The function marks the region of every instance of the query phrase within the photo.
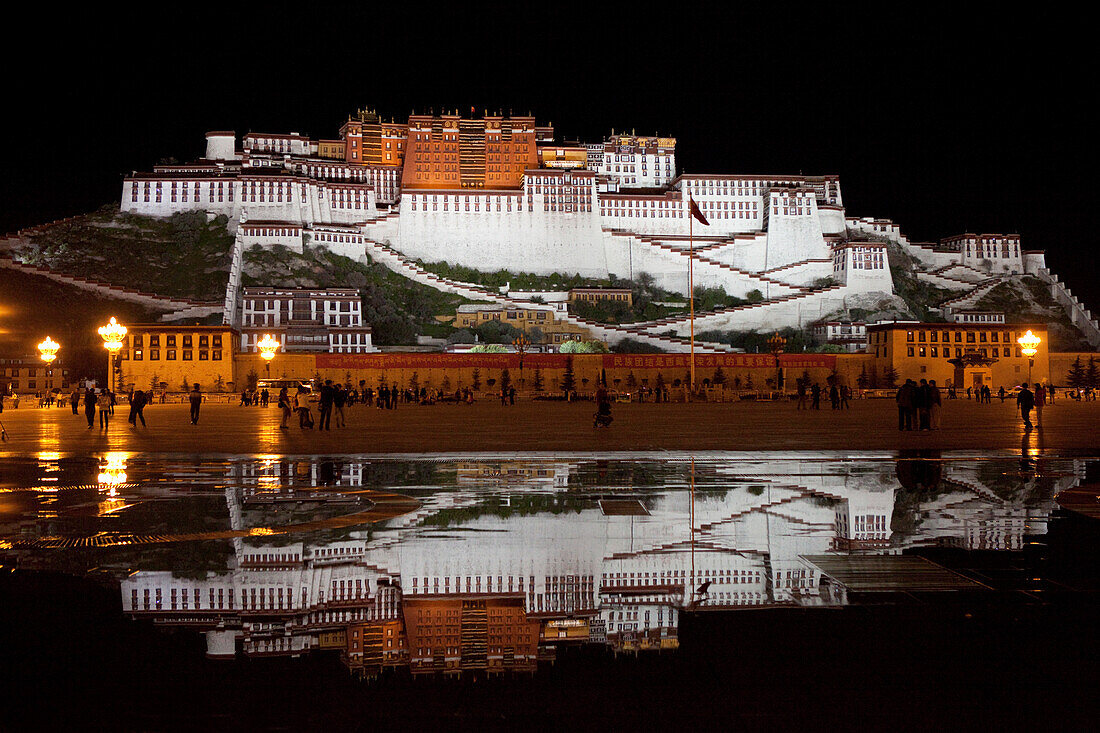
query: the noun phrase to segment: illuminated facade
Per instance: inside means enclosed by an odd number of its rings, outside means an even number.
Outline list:
[[[1046,272],[1043,253],[1022,251],[1018,235],[962,235],[932,246],[908,241],[892,221],[847,216],[838,175],[681,174],[677,169],[675,137],[611,134],[601,143],[555,142],[551,125],[539,125],[533,115],[413,114],[404,121],[385,121],[373,110],[360,110],[341,126],[339,139],[313,140],[299,134],[248,133],[238,150],[232,132],[209,133],[206,158],[184,166],[162,166],[124,178],[121,209],[159,217],[186,210],[225,215],[240,240],[234,254],[238,271],[246,248],[322,246],[355,259],[369,258],[421,283],[476,300],[484,299],[461,284],[416,272],[416,260],[542,274],[567,272],[598,279],[651,277],[656,286],[682,294],[688,293],[689,233],[693,247],[692,279],[696,287],[719,288],[738,298],[761,300],[750,307],[700,314],[700,330],[763,330],[804,326],[858,304],[863,296],[894,294],[886,250],[891,242],[921,262],[918,277],[940,287],[968,292],[944,308],[973,308],[971,295],[989,276]],[[683,352],[689,325],[686,318],[602,329],[595,337],[610,344],[629,338]],[[226,306],[230,325],[239,309],[239,277],[231,274]],[[693,199],[710,224],[692,226],[689,201]],[[668,344],[669,333],[682,341]]]
[[[963,389],[987,386],[995,391],[1002,386],[1007,390],[1028,380],[1029,366],[1017,340],[1029,329],[1041,339],[1031,370],[1031,382],[1049,382],[1049,342],[1046,325],[974,323],[940,323],[893,322],[867,325],[867,352],[877,373],[881,375],[892,369],[896,371],[899,382],[909,379],[934,379],[941,388],[950,385]]]

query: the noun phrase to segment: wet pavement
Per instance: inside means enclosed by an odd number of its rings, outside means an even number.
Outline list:
[[[1017,451],[855,451],[524,453],[194,456],[124,451],[43,451],[0,458],[0,593],[10,694],[0,727],[69,728],[95,721],[122,729],[317,728],[562,725],[583,716],[602,727],[694,723],[759,727],[820,725],[877,728],[928,720],[953,726],[1024,723],[1049,728],[1087,714],[1084,694],[1096,674],[1098,520],[1060,506],[1060,498],[1087,494],[1100,477],[1100,461],[1087,455],[1059,455],[1026,444]],[[70,697],[61,705],[47,704],[51,682],[61,678]]]
[[[190,425],[188,408],[183,404],[151,405],[145,411],[147,427],[131,428],[127,422],[128,407],[120,406],[106,431],[64,408],[21,407],[1,414],[9,439],[0,444],[0,456],[16,456],[45,451],[84,454],[115,450],[136,452],[237,455],[276,454],[410,454],[483,451],[513,452],[772,450],[891,451],[912,449],[1068,452],[1100,454],[1100,402],[1061,401],[1045,408],[1039,428],[1026,432],[1011,400],[984,405],[966,399],[945,402],[941,431],[898,432],[896,407],[892,400],[854,400],[850,410],[798,411],[794,403],[634,403],[613,405],[614,422],[609,428],[593,429],[593,404],[522,400],[509,408],[490,401],[466,405],[405,405],[391,411],[356,405],[345,409],[348,427],[329,431],[301,430],[293,418],[288,430],[279,429],[280,415],[276,408],[243,407],[236,404],[204,404],[198,425]]]

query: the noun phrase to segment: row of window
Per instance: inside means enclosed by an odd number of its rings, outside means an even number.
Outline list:
[[[923,346],[907,346],[907,356],[923,358],[925,357],[936,358],[940,356],[940,347],[933,346],[929,347]],[[1002,356],[1007,358],[1012,356],[1012,347],[990,347],[990,349],[983,347],[975,350],[983,357],[995,357]],[[951,358],[951,348],[944,346],[942,350],[942,358]],[[954,351],[954,357],[960,359],[963,355],[963,349],[956,347]],[[1022,357],[1022,351],[1020,347],[1015,347],[1015,357]],[[883,346],[883,355],[885,356],[887,350]]]
[[[198,360],[211,360],[218,361],[222,360],[222,350],[214,350],[210,351],[203,349],[198,351]],[[122,359],[128,359],[132,358],[136,362],[144,359],[144,351],[139,348],[135,348],[132,352],[125,350],[122,351]],[[156,361],[161,359],[161,351],[152,347],[147,354],[150,361]],[[177,349],[166,349],[164,353],[165,360],[176,360],[177,356]],[[180,352],[183,361],[188,361],[193,360],[193,351],[189,349],[185,349]]]
[[[965,342],[970,344],[977,343],[1015,343],[1014,333],[1007,331],[977,331],[967,330],[965,334]],[[922,331],[907,331],[906,342],[927,342],[935,343],[939,342],[949,343],[951,331],[942,331],[942,338],[940,331]],[[960,343],[964,340],[962,331],[954,331],[954,343]]]
[[[218,348],[222,348],[222,335],[217,333],[212,335],[198,335],[198,344],[201,349],[211,346]],[[132,334],[131,339],[131,345],[136,348],[143,348],[145,339],[143,334]],[[161,334],[148,334],[149,346],[154,348],[161,346]],[[164,338],[164,345],[168,347],[175,347],[177,343],[177,334],[166,334]],[[193,348],[193,335],[185,334],[181,338],[183,348]]]

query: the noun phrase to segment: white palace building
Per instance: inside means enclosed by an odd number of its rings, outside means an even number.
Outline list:
[[[948,289],[969,292],[993,278],[1045,270],[1043,253],[1024,251],[1017,235],[963,234],[934,245],[909,242],[891,221],[847,216],[838,175],[677,174],[674,138],[612,134],[601,144],[557,143],[551,126],[537,125],[534,117],[491,115],[471,120],[455,114],[411,115],[406,122],[385,122],[370,110],[356,113],[341,127],[339,140],[312,140],[304,136],[248,133],[240,142],[233,132],[208,132],[205,158],[186,165],[165,165],[124,178],[121,210],[156,217],[191,210],[227,216],[237,238],[225,320],[241,326],[240,274],[244,252],[253,246],[324,247],[356,259],[368,258],[434,287],[484,300],[486,294],[429,274],[416,261],[539,274],[566,272],[594,278],[652,276],[658,286],[685,294],[688,288],[689,233],[693,233],[695,285],[720,288],[739,298],[758,293],[763,301],[748,307],[698,315],[696,329],[759,330],[809,324],[853,305],[852,297],[893,294],[886,244],[893,241],[921,261],[922,279]],[[689,328],[686,318],[603,330],[596,335],[611,343],[627,337],[644,340],[672,331],[683,336]],[[710,226],[691,222],[689,200],[694,198]]]

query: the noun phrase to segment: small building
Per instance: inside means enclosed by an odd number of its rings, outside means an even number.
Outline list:
[[[934,379],[940,387],[952,385],[960,389],[988,386],[995,391],[1002,386],[1007,389],[1029,379],[1032,383],[1049,381],[1049,343],[1046,325],[1040,324],[1008,324],[885,322],[867,325],[867,350],[877,375],[882,376],[894,370],[899,384],[907,379]],[[1041,339],[1031,368],[1017,340],[1028,330]]]
[[[131,386],[141,389],[153,389],[162,384],[167,384],[170,391],[183,391],[183,386],[198,383],[203,391],[225,391],[231,389],[234,381],[233,356],[241,335],[229,326],[154,324],[129,325],[123,348],[119,353],[121,376],[118,383],[120,392]]]
[[[353,288],[310,289],[304,288],[244,287],[242,291],[241,344],[242,351],[257,353],[257,342],[266,334],[273,335],[287,352],[366,353],[377,351],[372,342],[372,328],[363,323],[359,291]]]
[[[539,344],[560,344],[571,340],[592,338],[587,329],[558,319],[555,312],[547,308],[528,308],[495,304],[466,304],[458,307],[453,322],[454,328],[475,328],[491,321],[498,321],[509,325],[522,331],[530,337],[541,334],[541,338],[531,340]]]
[[[859,321],[820,321],[812,325],[811,331],[815,341],[842,346],[847,352],[854,353],[863,351],[866,345],[867,327],[865,322]]]
[[[603,301],[621,302],[632,307],[632,290],[628,288],[619,288],[609,287],[605,288],[593,287],[582,287],[569,290],[569,303],[574,304],[580,301],[591,303]]]
[[[65,394],[74,386],[70,381],[70,372],[58,358],[48,365],[37,356],[26,356],[28,357],[0,359],[0,396],[16,394],[24,395],[50,391],[58,388]]]
[[[1006,324],[1006,314],[1003,312],[972,310],[949,311],[946,315],[947,320],[957,323],[978,324]]]
[[[965,233],[940,240],[943,247],[952,249],[960,254],[960,264],[993,273],[1024,273],[1020,236],[1016,234],[980,234]]]

